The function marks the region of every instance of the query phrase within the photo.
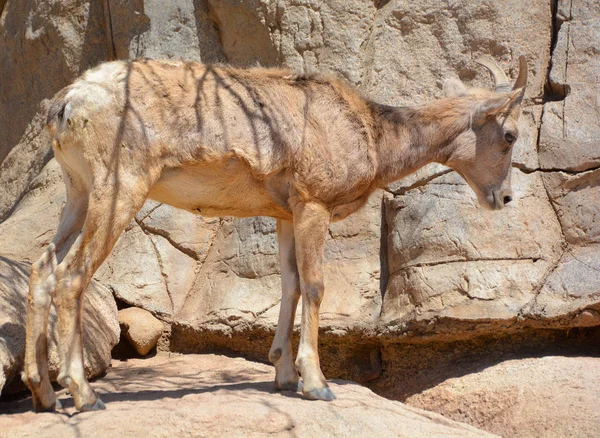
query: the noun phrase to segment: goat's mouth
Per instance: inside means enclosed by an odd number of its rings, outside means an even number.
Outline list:
[[[501,195],[501,190],[499,190],[487,187],[483,188],[476,184],[464,174],[460,171],[456,170],[472,189],[476,195],[480,206],[487,210],[499,210],[504,208],[505,206],[504,198]]]
[[[494,190],[492,191],[494,210],[498,210],[502,209],[506,206],[505,205],[499,192],[498,192]]]
[[[483,193],[477,193],[478,202],[480,206],[487,210],[502,210],[505,206],[500,195],[496,190],[490,190]]]

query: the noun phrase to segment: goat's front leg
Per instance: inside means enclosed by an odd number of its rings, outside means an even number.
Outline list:
[[[294,208],[294,230],[296,246],[296,254],[299,271],[302,300],[302,308],[301,335],[296,365],[300,370],[303,382],[303,396],[309,399],[322,400],[332,400],[336,398],[334,394],[328,386],[320,368],[318,350],[319,309],[324,293],[323,268],[323,254],[326,235],[330,220],[330,212],[320,204],[314,203],[298,203]]]
[[[280,260],[282,289],[282,296],[278,323],[274,340],[269,353],[269,359],[276,367],[275,388],[279,390],[289,390],[296,391],[299,387],[299,376],[294,364],[292,353],[292,337],[295,314],[300,295],[300,287],[298,270],[296,260],[294,233],[293,223],[285,220],[278,220],[277,227]]]

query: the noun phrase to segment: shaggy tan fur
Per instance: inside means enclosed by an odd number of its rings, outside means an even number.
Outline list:
[[[60,364],[59,382],[70,390],[78,410],[97,409],[104,407],[84,376],[81,331],[82,295],[96,269],[101,265],[125,227],[149,197],[199,215],[268,216],[277,217],[283,289],[279,323],[269,357],[276,367],[275,386],[280,389],[297,389],[301,371],[303,395],[308,398],[330,400],[334,398],[320,369],[317,347],[320,302],[323,296],[323,246],[330,221],[343,219],[361,207],[373,191],[434,161],[453,167],[468,181],[484,207],[500,208],[510,201],[510,179],[511,147],[517,136],[517,122],[526,79],[526,64],[521,58],[521,72],[513,90],[500,93],[483,90],[467,90],[460,82],[449,83],[446,99],[413,108],[392,108],[367,100],[348,85],[331,77],[296,75],[284,70],[254,69],[246,70],[181,62],[140,60],[110,62],[91,70],[56,95],[49,109],[48,127],[52,135],[55,155],[63,170],[68,197],[54,241],[32,268],[27,323],[27,339],[24,380],[32,391],[36,410],[54,410],[56,399],[48,378],[46,345],[48,311],[53,298],[57,304]],[[299,296],[303,297],[301,338],[296,362],[292,357],[291,332]],[[488,66],[498,81],[498,69]]]

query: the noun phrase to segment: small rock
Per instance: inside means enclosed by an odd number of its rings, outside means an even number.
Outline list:
[[[158,340],[162,334],[163,326],[162,322],[156,318],[149,312],[143,309],[132,307],[118,311],[118,320],[122,331],[126,338],[129,342],[141,356],[145,356],[153,348],[157,345]]]
[[[591,309],[586,309],[573,318],[572,325],[575,327],[591,327],[595,326],[600,325],[600,313],[595,310]]]

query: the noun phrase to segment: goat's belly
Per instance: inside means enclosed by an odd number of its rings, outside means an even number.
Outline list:
[[[251,174],[235,169],[231,170],[213,169],[207,166],[183,167],[166,170],[149,193],[149,197],[160,202],[201,215],[209,217],[230,216],[244,217],[255,216],[272,216],[286,219],[292,217],[288,207],[275,203],[269,196],[264,187],[255,180]]]

